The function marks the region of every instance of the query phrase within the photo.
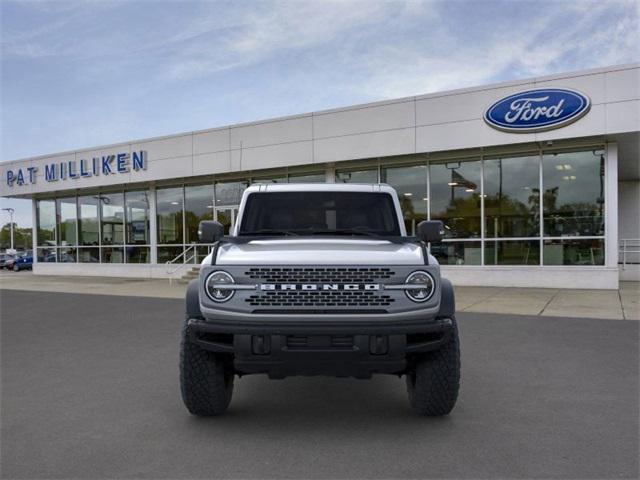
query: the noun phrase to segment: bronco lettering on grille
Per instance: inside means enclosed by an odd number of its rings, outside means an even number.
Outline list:
[[[274,290],[285,291],[289,290],[298,291],[296,290],[305,291],[332,291],[336,290],[353,291],[358,291],[362,290],[371,291],[375,291],[380,290],[380,284],[260,284],[260,290],[265,291],[276,291]]]

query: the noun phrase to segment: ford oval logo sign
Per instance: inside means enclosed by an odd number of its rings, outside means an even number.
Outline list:
[[[536,89],[522,92],[506,97],[498,101],[486,110],[484,117],[485,121],[492,127],[504,131],[529,133],[562,127],[577,120],[587,113],[591,104],[590,99],[585,95],[575,90],[563,89]]]

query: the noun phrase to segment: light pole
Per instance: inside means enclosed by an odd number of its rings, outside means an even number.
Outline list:
[[[10,248],[13,252],[14,248],[14,240],[13,219],[13,215],[15,210],[14,209],[9,207],[10,208],[3,208],[2,210],[8,211],[10,215]]]

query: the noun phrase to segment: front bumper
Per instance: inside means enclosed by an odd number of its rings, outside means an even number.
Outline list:
[[[374,373],[385,373],[400,374],[405,371],[411,356],[438,349],[449,340],[453,327],[452,319],[444,318],[418,322],[392,322],[371,324],[340,322],[318,322],[299,324],[283,323],[223,323],[191,318],[188,323],[188,333],[190,341],[209,351],[233,356],[237,374],[263,373],[275,378],[298,375],[326,375],[344,377],[368,378]]]

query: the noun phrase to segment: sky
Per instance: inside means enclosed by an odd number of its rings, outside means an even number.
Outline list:
[[[4,1],[0,2],[1,27],[0,98],[0,162],[75,149],[374,101],[595,67],[640,61],[640,1],[423,1],[179,1]],[[1,199],[2,207],[16,208],[15,220],[22,226],[31,226],[30,201]],[[0,226],[8,221],[8,213],[0,210]]]

